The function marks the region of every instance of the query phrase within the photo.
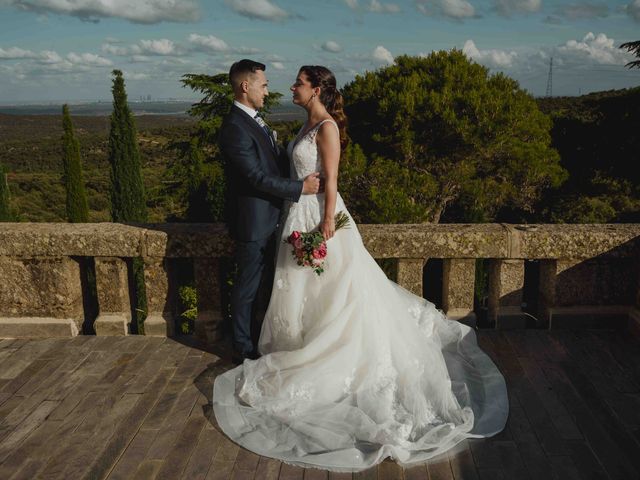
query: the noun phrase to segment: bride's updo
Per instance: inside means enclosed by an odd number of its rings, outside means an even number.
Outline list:
[[[344,104],[342,95],[337,88],[335,76],[329,69],[323,66],[315,65],[301,66],[300,71],[306,75],[312,87],[319,87],[321,90],[319,97],[320,100],[339,127],[341,146],[344,149],[347,145],[349,140],[346,131],[347,123],[347,119],[343,109]]]

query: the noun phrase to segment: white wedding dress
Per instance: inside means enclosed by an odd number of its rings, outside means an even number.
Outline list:
[[[309,267],[297,266],[289,244],[280,243],[271,300],[263,323],[259,344],[261,359],[249,361],[215,378],[212,406],[220,428],[235,442],[254,453],[304,467],[310,466],[335,471],[360,471],[391,457],[404,466],[429,460],[467,438],[490,436],[502,431],[509,411],[505,380],[488,356],[478,347],[473,329],[447,318],[430,303],[390,281],[364,247],[353,218],[349,228],[340,229],[328,243],[324,272],[319,277]],[[324,194],[302,196],[298,202],[291,204],[279,238],[284,240],[293,230],[310,231],[318,227],[324,212]],[[315,139],[319,124],[289,148],[292,176],[300,179],[321,169]],[[348,212],[339,194],[335,210]]]

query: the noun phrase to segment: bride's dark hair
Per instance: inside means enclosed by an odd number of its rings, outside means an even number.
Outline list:
[[[305,73],[312,87],[320,87],[321,91],[319,96],[320,100],[339,127],[341,147],[343,149],[347,146],[349,139],[346,131],[347,123],[347,119],[343,109],[344,104],[342,95],[337,88],[335,76],[329,69],[323,66],[315,65],[309,65],[300,67],[300,72]]]

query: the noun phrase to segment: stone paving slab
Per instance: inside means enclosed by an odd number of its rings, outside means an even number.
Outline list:
[[[212,351],[190,337],[164,338],[136,337],[79,337],[62,339],[0,340],[0,479],[8,479],[244,479],[479,479],[543,479],[640,478],[640,350],[638,340],[618,330],[548,330],[478,331],[479,343],[504,373],[509,390],[511,411],[506,429],[493,438],[466,441],[434,462],[405,469],[388,460],[368,471],[351,474],[337,474],[320,470],[295,467],[248,452],[227,439],[211,416],[210,399],[214,376],[232,367],[223,350]]]

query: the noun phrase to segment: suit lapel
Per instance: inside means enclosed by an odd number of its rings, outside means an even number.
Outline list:
[[[265,133],[263,129],[259,126],[257,122],[246,113],[236,106],[231,107],[235,114],[239,116],[245,124],[250,131],[254,132],[255,136],[264,151],[268,151],[273,160],[276,160],[276,153],[271,142],[268,137]]]

